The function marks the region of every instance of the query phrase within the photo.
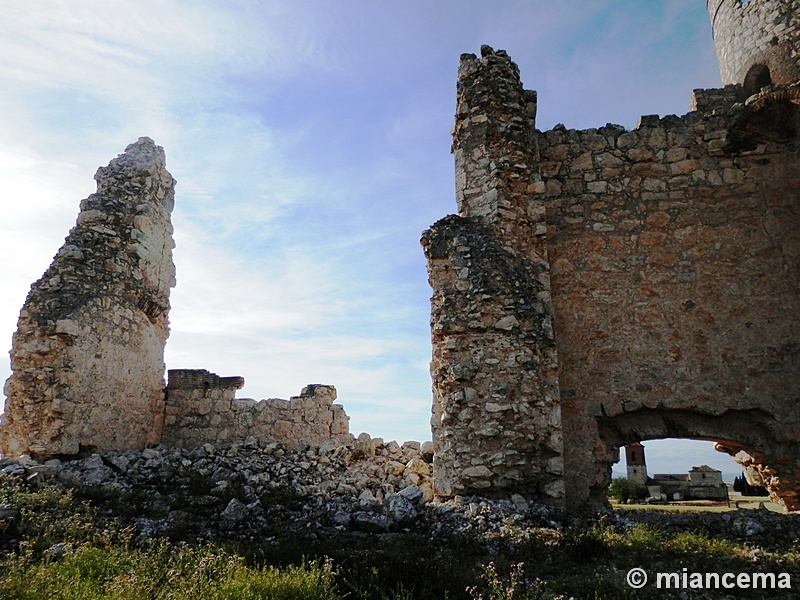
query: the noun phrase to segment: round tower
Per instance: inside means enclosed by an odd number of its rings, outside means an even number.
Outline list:
[[[753,93],[770,84],[787,84],[800,81],[800,0],[707,0],[707,7],[711,18],[712,30],[723,85],[740,84]]]

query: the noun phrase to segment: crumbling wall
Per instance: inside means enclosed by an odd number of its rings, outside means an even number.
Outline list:
[[[222,378],[203,370],[171,370],[166,390],[164,383],[164,350],[168,332],[169,291],[175,284],[170,216],[174,202],[174,181],[165,167],[165,152],[148,138],[141,138],[95,175],[99,191],[82,201],[77,222],[47,272],[32,287],[20,316],[11,354],[12,375],[5,384],[6,408],[0,427],[0,453],[10,458],[27,453],[39,458],[99,451],[137,450],[159,442],[169,447],[193,448],[207,443],[227,445],[253,438],[262,443],[280,442],[287,445],[353,442],[344,408],[334,403],[336,392],[332,386],[308,385],[297,398],[259,401],[234,398],[244,381],[241,377]]]
[[[278,442],[288,447],[301,443],[318,446],[332,439],[340,444],[352,443],[355,439],[349,432],[349,419],[341,405],[332,403],[336,398],[336,388],[326,385],[307,385],[299,395],[288,400],[278,399],[256,400],[235,398],[236,391],[244,385],[243,377],[220,377],[205,370],[169,370],[162,444],[168,447],[193,448],[208,443],[222,446],[244,442],[249,436],[261,443]]]
[[[77,223],[42,278],[34,283],[21,312],[11,351],[12,374],[5,384],[6,403],[0,431],[0,451],[4,456],[73,454],[93,448],[122,450],[142,447],[159,439],[163,406],[164,347],[168,332],[169,289],[175,284],[170,217],[174,200],[174,180],[166,169],[164,150],[148,138],[141,138],[95,174],[98,191],[81,202]]]
[[[573,508],[602,503],[619,446],[647,439],[677,437],[714,440],[764,482],[775,498],[791,509],[800,509],[800,383],[799,294],[800,258],[800,156],[798,152],[800,93],[796,85],[767,86],[742,104],[743,85],[694,92],[694,111],[683,117],[643,117],[633,132],[612,124],[598,129],[537,131],[515,67],[505,53],[484,46],[481,57],[462,55],[454,136],[458,217],[448,216],[422,235],[432,288],[433,431],[438,447],[433,466],[438,495],[469,491],[519,492],[557,500],[560,488]]]

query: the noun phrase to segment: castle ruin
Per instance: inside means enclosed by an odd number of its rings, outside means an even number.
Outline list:
[[[437,495],[518,493],[570,509],[601,505],[621,446],[649,439],[684,438],[711,440],[746,467],[748,476],[790,510],[800,510],[800,358],[798,280],[800,273],[800,156],[797,149],[800,120],[800,8],[799,0],[708,0],[724,89],[695,90],[686,116],[644,116],[632,132],[615,125],[579,131],[559,127],[543,132],[535,129],[536,93],[522,89],[517,68],[506,53],[483,46],[480,58],[470,54],[461,56],[454,140],[458,216],[445,217],[422,235],[432,296],[434,478]]]
[[[175,285],[171,215],[174,202],[174,180],[166,169],[164,151],[148,138],[141,138],[95,174],[98,191],[81,202],[78,220],[48,270],[32,287],[21,312],[11,351],[12,374],[5,384],[6,405],[0,432],[0,451],[4,456],[76,454],[96,448],[120,450],[142,448],[159,440],[163,421],[164,399],[164,348],[168,333],[169,290]]]
[[[434,480],[436,494],[522,495],[570,509],[604,504],[612,466],[624,445],[666,437],[712,440],[744,466],[752,483],[762,483],[788,510],[800,510],[800,371],[799,308],[800,234],[798,129],[800,125],[800,0],[708,0],[724,89],[695,90],[686,116],[644,116],[632,132],[614,124],[590,130],[536,130],[536,93],[523,89],[517,68],[506,53],[483,46],[480,56],[461,56],[454,141],[458,214],[445,217],[423,234],[432,298]],[[175,285],[170,218],[175,183],[165,166],[164,151],[143,137],[96,174],[98,191],[82,202],[78,221],[45,275],[31,287],[14,337],[0,441],[2,455],[44,457],[141,448],[160,443],[173,448],[256,440],[317,444],[354,442],[332,386],[312,385],[290,401],[235,399],[242,377],[220,377],[203,370],[172,370],[165,386],[163,352],[168,333],[169,289]]]

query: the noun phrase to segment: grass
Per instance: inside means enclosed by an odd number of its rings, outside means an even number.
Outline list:
[[[650,504],[640,503],[624,504],[612,499],[610,500],[612,508],[630,510],[646,510],[679,513],[693,513],[702,512],[721,513],[744,509],[748,510],[765,509],[779,513],[786,513],[785,509],[776,503],[770,502],[767,497],[732,497],[729,503],[711,502],[674,502],[667,504]]]
[[[687,566],[702,572],[789,572],[800,582],[800,554],[796,538],[772,536],[760,546],[752,541],[744,542],[725,531],[680,528],[669,523],[648,526],[606,517],[558,527],[538,527],[531,523],[511,522],[501,531],[473,537],[432,536],[427,528],[381,536],[330,531],[325,536],[292,532],[278,538],[241,544],[222,539],[204,542],[157,539],[138,541],[134,531],[107,514],[109,506],[93,506],[67,492],[44,488],[36,491],[5,478],[0,483],[0,564],[0,597],[11,599],[197,599],[356,600],[614,600],[660,598],[659,590],[647,588],[634,592],[624,583],[627,570],[639,566],[650,572],[675,571]]]
[[[204,598],[211,600],[252,600],[264,598],[279,600],[334,600],[341,597],[330,562],[312,562],[308,564],[283,568],[246,566],[242,558],[211,547],[170,546],[161,540],[135,549],[121,544],[114,544],[103,547],[87,545],[68,550],[59,557],[35,557],[25,552],[9,565],[0,587],[1,597],[34,600],[49,598],[58,600],[153,599],[181,599]]]

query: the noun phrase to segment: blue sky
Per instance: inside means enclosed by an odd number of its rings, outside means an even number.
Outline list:
[[[29,285],[44,272],[76,217],[80,200],[94,191],[93,173],[143,134],[165,147],[169,169],[178,181],[175,214],[177,285],[172,295],[171,334],[166,353],[167,368],[206,368],[219,374],[245,376],[244,397],[290,397],[308,383],[333,383],[351,419],[351,430],[397,440],[429,438],[430,393],[429,290],[419,238],[423,229],[455,209],[452,158],[449,152],[458,56],[486,44],[507,50],[520,67],[525,87],[539,91],[538,128],[589,128],[610,122],[633,128],[641,114],[684,114],[692,88],[720,86],[705,4],[702,0],[425,1],[309,0],[29,0],[0,0],[0,235],[6,251],[0,257],[0,336],[8,347]],[[8,363],[1,362],[0,379],[9,376]]]

